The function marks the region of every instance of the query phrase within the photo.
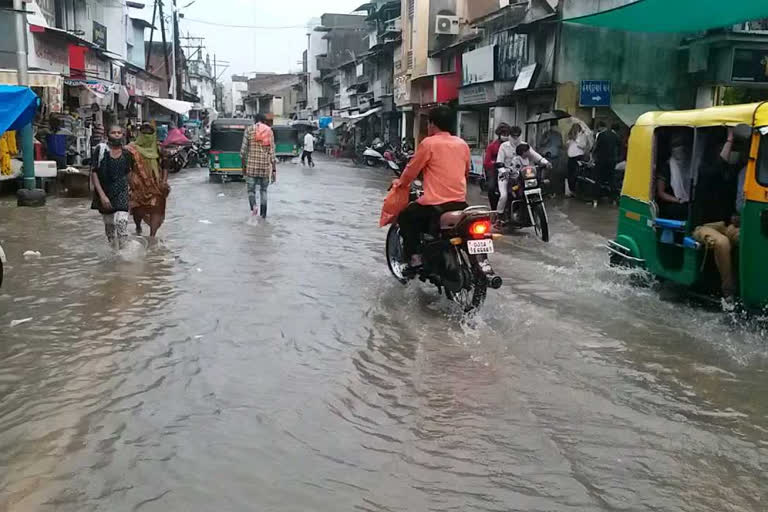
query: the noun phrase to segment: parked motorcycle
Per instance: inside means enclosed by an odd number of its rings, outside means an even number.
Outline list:
[[[389,268],[394,277],[404,285],[417,276],[422,282],[429,282],[437,287],[440,294],[445,290],[446,297],[461,306],[466,313],[479,308],[484,303],[488,288],[497,289],[502,286],[502,278],[495,274],[486,256],[494,252],[493,235],[491,231],[491,221],[490,210],[484,206],[474,206],[460,211],[443,212],[438,223],[430,232],[421,234],[423,265],[415,271],[408,267],[405,260],[400,229],[397,222],[392,224],[386,237],[386,255]],[[423,186],[420,180],[414,180],[410,193],[410,200],[415,200],[421,195]]]
[[[166,167],[170,173],[178,173],[181,169],[185,167],[186,163],[184,155],[180,147],[176,146],[169,146],[163,149],[163,158],[164,158]]]
[[[203,151],[201,145],[194,142],[191,146],[183,146],[181,150],[184,161],[184,168],[195,168],[200,167],[200,162],[205,161],[203,158]]]
[[[599,177],[595,162],[591,161],[579,161],[577,173],[575,190],[573,191],[576,197],[585,201],[591,202],[595,208],[601,198],[608,198],[615,203],[620,196],[624,178],[625,162],[621,162],[615,166],[612,176],[606,177]]]
[[[384,160],[390,170],[399,176],[403,171],[413,157],[414,153],[411,151],[406,152],[401,148],[396,148],[392,149],[387,149],[383,155]]]
[[[508,199],[503,217],[502,222],[515,229],[533,227],[537,236],[544,242],[549,242],[549,231],[548,220],[541,187],[547,184],[542,178],[543,170],[542,166],[526,166],[519,170],[507,168],[498,163],[500,177],[504,173],[509,173],[508,186]]]

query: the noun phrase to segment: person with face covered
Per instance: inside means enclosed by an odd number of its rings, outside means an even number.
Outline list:
[[[496,161],[505,167],[509,167],[517,156],[516,149],[518,145],[525,143],[522,139],[522,129],[518,126],[512,126],[510,129],[510,135],[509,139],[501,144]],[[544,158],[529,145],[530,155],[534,161],[538,161]]]
[[[496,165],[499,151],[502,144],[510,139],[510,127],[507,123],[503,122],[498,125],[496,131],[497,139],[491,142],[487,147],[484,159],[484,168],[486,180],[487,192],[490,206],[492,210],[496,210],[499,198],[499,192],[497,180],[498,176]]]
[[[110,245],[122,250],[128,238],[129,210],[129,176],[132,171],[134,162],[130,153],[124,150],[123,143],[123,129],[116,125],[111,127],[108,132],[107,147],[97,147],[94,157],[95,160],[91,174],[92,187],[95,192],[92,207],[101,213],[105,226],[106,237]]]
[[[134,166],[130,182],[131,192],[130,207],[136,227],[137,234],[141,234],[142,230],[141,225],[142,220],[150,226],[150,238],[154,239],[165,218],[166,200],[170,192],[167,170],[161,167],[159,148],[155,128],[148,122],[141,125],[137,139],[126,148],[134,157]]]
[[[692,181],[690,138],[683,132],[672,135],[670,142],[670,158],[660,166],[656,181],[656,198],[659,209],[660,217],[677,220],[688,220],[688,204],[690,200],[690,189]]]

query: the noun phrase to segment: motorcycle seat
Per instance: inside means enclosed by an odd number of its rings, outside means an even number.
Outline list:
[[[464,214],[462,210],[452,211],[444,213],[440,216],[440,230],[449,230],[455,228],[462,218]]]

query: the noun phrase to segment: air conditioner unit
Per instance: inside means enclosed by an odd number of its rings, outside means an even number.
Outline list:
[[[459,35],[459,16],[439,15],[436,18],[435,33],[441,35]]]

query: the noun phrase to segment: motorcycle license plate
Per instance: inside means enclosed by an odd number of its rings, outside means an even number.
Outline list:
[[[487,254],[494,253],[494,249],[493,240],[487,239],[483,240],[471,240],[467,241],[468,252],[473,255],[480,254]]]

